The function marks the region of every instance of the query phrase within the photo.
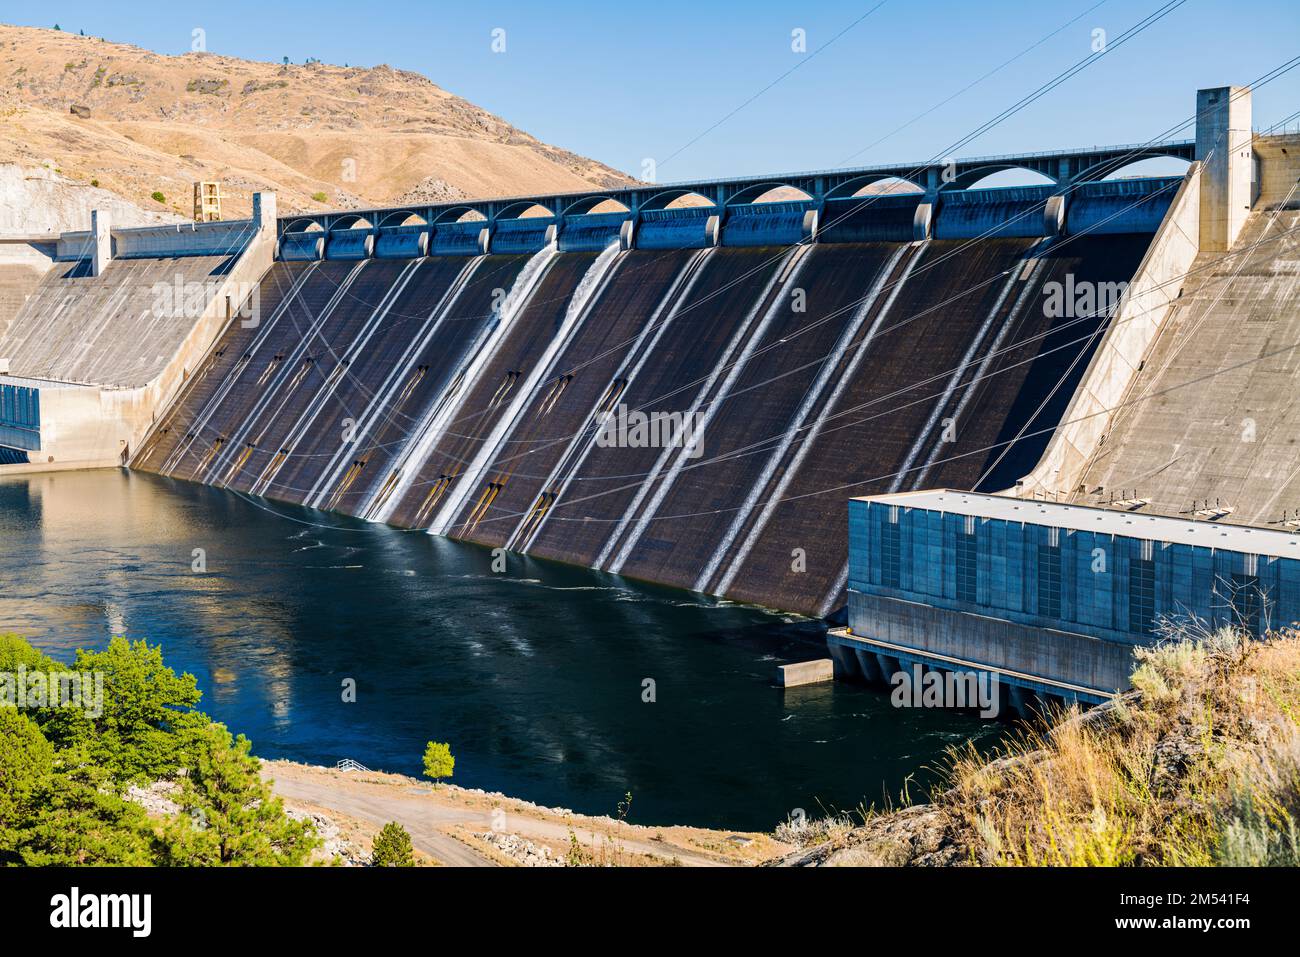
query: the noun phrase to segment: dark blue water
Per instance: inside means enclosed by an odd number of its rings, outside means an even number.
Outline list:
[[[18,633],[65,661],[77,647],[102,647],[113,634],[160,643],[170,665],[198,676],[205,711],[252,739],[257,754],[330,765],[344,756],[378,769],[418,774],[425,741],[448,741],[457,759],[454,782],[590,813],[611,813],[626,791],[634,793],[632,820],[650,824],[685,823],[741,829],[769,829],[797,807],[813,814],[896,796],[908,777],[972,735],[988,745],[1000,730],[967,716],[895,709],[879,691],[834,683],[783,692],[772,683],[775,664],[817,655],[817,624],[579,569],[511,557],[505,573],[493,574],[490,553],[480,548],[149,476],[111,470],[0,478],[0,630]],[[342,682],[356,679],[357,703],[342,702]],[[192,572],[193,549],[205,550],[207,573]],[[642,701],[646,678],[654,680],[655,702]]]

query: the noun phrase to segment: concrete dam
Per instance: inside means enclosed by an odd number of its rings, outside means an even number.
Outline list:
[[[993,673],[1003,680],[1013,710],[1036,710],[1041,699],[1100,703],[1128,686],[1136,649],[1152,646],[1171,632],[1195,635],[1224,628],[1255,637],[1300,623],[1300,455],[1296,443],[1294,402],[1300,370],[1296,305],[1300,271],[1295,232],[1300,228],[1300,135],[1260,133],[1252,129],[1249,87],[1226,87],[1198,92],[1197,160],[1114,313],[1036,466],[1000,495],[940,486],[856,497],[849,502],[850,569],[847,626],[830,632],[837,673],[876,680],[912,666],[954,674]]]
[[[104,222],[61,243],[56,263],[0,340],[6,401],[0,427],[18,466],[113,460],[141,470],[775,608],[826,617],[845,606],[849,579],[847,499],[939,487],[998,493],[1021,487],[1066,440],[1064,420],[1115,338],[1115,317],[1142,306],[1129,295],[1071,310],[1044,306],[1074,288],[1163,288],[1183,262],[1181,219],[1200,206],[1204,150],[1192,141],[765,177],[422,207],[277,217],[269,195],[251,222],[113,231]],[[105,359],[102,371],[55,368],[22,346],[55,312],[104,299],[96,324],[76,327],[83,353],[142,348],[152,360]],[[178,266],[206,278],[197,321],[164,333],[124,290],[175,283]],[[60,444],[101,415],[58,411],[61,391],[106,408],[129,404],[114,450],[102,433],[93,452],[65,452]],[[1193,161],[1185,177],[1109,178],[1125,166],[1158,155]],[[987,174],[1027,168],[1053,181],[1041,186],[978,188]],[[873,183],[908,179],[915,193],[871,193]],[[774,188],[806,197],[763,202]],[[116,275],[118,294],[90,289]]]
[[[1007,448],[994,444],[1055,422],[1107,316],[1053,320],[1041,308],[1044,286],[1071,274],[1083,281],[1123,282],[1132,276],[1178,183],[1158,180],[1122,186],[1146,202],[1151,232],[1047,237],[1040,212],[1013,235],[980,237],[990,222],[1045,203],[1048,190],[981,191],[937,216],[933,239],[886,241],[899,205],[910,223],[921,198],[889,199],[807,245],[776,246],[774,234],[805,215],[801,207],[748,211],[736,232],[751,245],[705,245],[702,214],[650,220],[642,228],[651,248],[571,250],[538,234],[537,251],[414,257],[382,234],[368,258],[327,237],[324,260],[277,262],[260,284],[262,320],[256,327],[234,322],[132,462],[134,467],[640,578],[818,615],[842,605],[845,580],[844,489],[885,490],[934,484],[998,490],[1031,469],[1046,442],[1042,434]],[[601,416],[621,410],[690,415],[699,425],[700,447],[600,443]],[[1077,208],[1111,200],[1109,187],[1092,189]],[[856,241],[835,242],[836,229]]]

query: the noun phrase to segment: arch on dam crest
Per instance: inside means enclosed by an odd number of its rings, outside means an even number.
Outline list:
[[[458,205],[440,211],[434,220],[434,224],[440,224],[475,221],[486,221],[487,218],[481,210],[469,205]]]
[[[1059,182],[1056,178],[1038,169],[1025,165],[1014,163],[998,163],[976,167],[959,173],[952,182],[941,184],[939,188],[941,192],[976,188],[995,188],[1000,185],[1012,185],[1002,184],[981,185],[987,179],[1001,173],[1013,171],[1029,174],[1036,181],[1013,184],[1017,186],[1030,186],[1047,185]]]
[[[813,196],[797,186],[783,181],[773,181],[747,185],[728,197],[725,203],[728,207],[732,206],[771,202],[804,202],[813,200]],[[798,196],[768,196],[780,190],[797,192]]]
[[[349,229],[371,229],[375,225],[360,214],[344,214],[333,220],[330,224],[328,231],[332,233]]]
[[[281,233],[308,232],[313,232],[315,231],[324,232],[324,229],[318,220],[307,218],[302,218],[293,221],[281,229]]]
[[[643,211],[679,208],[690,205],[715,207],[716,203],[712,199],[705,195],[689,188],[674,188],[665,190],[650,197],[639,206],[639,210]],[[687,204],[678,202],[688,197],[694,197],[704,202],[701,203]]]
[[[409,209],[403,209],[390,212],[383,216],[377,223],[378,228],[382,228],[412,225],[427,225],[427,219],[421,214]]]
[[[1180,176],[1185,175],[1192,162],[1186,158],[1167,151],[1147,151],[1133,155],[1098,163],[1075,174],[1072,179],[1077,182],[1134,177],[1159,176]],[[1158,169],[1162,166],[1177,167],[1173,171]]]
[[[551,217],[555,215],[554,211],[540,203],[527,200],[509,204],[500,210],[492,217],[494,220]]]
[[[594,195],[580,198],[563,209],[560,215],[564,217],[594,213],[630,212],[629,207],[621,201],[611,196],[605,195]]]
[[[887,173],[876,173],[865,175],[848,180],[833,188],[826,193],[825,199],[848,198],[863,195],[900,195],[926,191],[924,186],[909,178]],[[867,194],[862,192],[877,183],[896,183],[905,184],[913,188],[908,190],[892,190]]]

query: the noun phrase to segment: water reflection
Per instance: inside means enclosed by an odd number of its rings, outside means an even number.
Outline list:
[[[961,716],[894,710],[880,693],[838,684],[782,691],[771,684],[776,663],[809,656],[816,624],[580,569],[513,557],[506,575],[492,574],[487,550],[141,474],[103,471],[0,479],[0,629],[22,633],[60,658],[119,634],[162,643],[169,662],[197,675],[207,711],[250,737],[263,756],[327,763],[347,756],[373,767],[416,773],[426,740],[449,740],[457,757],[456,782],[592,813],[608,813],[629,789],[639,821],[766,829],[795,808],[847,807],[897,793],[908,775],[973,734],[987,744],[998,729]],[[344,679],[356,679],[357,702],[343,702]],[[203,549],[207,572],[193,572],[194,549]],[[646,679],[654,681],[654,702],[643,701]]]

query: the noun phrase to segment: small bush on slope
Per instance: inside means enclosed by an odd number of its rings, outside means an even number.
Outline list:
[[[395,866],[406,867],[415,865],[413,846],[408,832],[398,822],[387,822],[375,838],[372,845],[371,866]]]
[[[1300,804],[1297,739],[1300,710],[1300,636],[1291,631],[1256,642],[1229,629],[1191,636],[1139,651],[1132,692],[1102,711],[1060,714],[1049,730],[1026,733],[1010,750],[1009,758],[990,764],[971,752],[956,755],[949,773],[949,789],[940,801],[966,836],[973,862],[1018,865],[1193,865],[1295,862]]]

